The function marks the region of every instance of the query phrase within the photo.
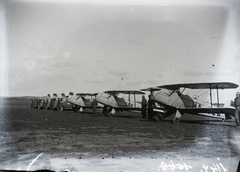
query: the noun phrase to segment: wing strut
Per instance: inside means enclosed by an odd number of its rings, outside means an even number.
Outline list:
[[[217,104],[219,108],[219,94],[218,89],[219,89],[217,85]]]
[[[210,98],[211,108],[212,106],[212,89],[210,84]]]
[[[173,105],[180,97],[179,95],[172,104]],[[181,94],[185,91],[186,87],[180,92],[179,90],[180,94]],[[172,92],[169,96],[171,95],[176,91],[172,91]]]
[[[185,91],[186,87],[182,90],[181,94]]]
[[[135,92],[134,95],[134,107],[136,107],[136,101]]]
[[[220,106],[219,101],[219,90],[218,92],[219,89],[218,84],[216,89],[217,91],[217,106],[219,107]],[[210,84],[210,95],[211,107],[213,107],[212,96],[212,87]]]
[[[128,100],[130,105],[130,92],[128,95]]]

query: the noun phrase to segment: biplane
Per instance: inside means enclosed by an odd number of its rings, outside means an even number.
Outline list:
[[[121,111],[141,111],[141,107],[137,107],[136,95],[144,95],[145,93],[140,91],[132,90],[109,90],[111,91],[106,91],[103,93],[99,93],[96,97],[96,101],[104,106],[103,109],[102,113],[105,115],[106,115],[110,116],[116,112]],[[119,94],[123,94],[126,96],[127,94],[127,100],[123,97],[119,97]],[[133,101],[131,101],[131,95],[133,95]]]
[[[68,110],[72,110],[72,104],[68,102],[68,97],[70,96],[66,96],[65,93],[62,93],[61,96],[57,101],[58,101],[57,104],[57,110],[60,111]]]
[[[79,111],[81,112],[85,109],[88,108],[92,108],[92,104],[93,98],[94,97],[98,94],[96,93],[78,93],[75,95],[71,92],[70,91],[67,101],[72,104],[72,108],[75,113]]]
[[[173,122],[176,123],[180,122],[181,116],[187,113],[189,114],[200,115],[211,117],[215,117],[219,118],[220,114],[224,114],[226,119],[230,118],[235,116],[235,108],[231,107],[223,107],[222,103],[219,103],[219,89],[223,90],[224,89],[234,89],[238,87],[238,85],[234,83],[228,82],[210,82],[206,83],[197,83],[175,84],[158,86],[145,89],[142,89],[142,91],[150,91],[150,95],[152,95],[153,100],[162,107],[156,107],[156,109],[163,110],[163,113],[158,115],[158,118],[161,120],[166,117],[170,116],[174,114]],[[198,96],[193,97],[183,92],[187,89],[193,89],[191,90],[199,89],[197,90],[205,89],[209,90],[210,99],[210,103],[201,101]],[[213,104],[213,93],[212,95],[213,90],[216,90],[217,96],[217,102]]]

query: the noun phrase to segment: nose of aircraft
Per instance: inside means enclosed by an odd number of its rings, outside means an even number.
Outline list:
[[[69,94],[67,101],[70,103],[74,103],[75,99],[76,101],[76,96],[72,95],[74,94]]]
[[[71,95],[69,92],[69,96],[67,100],[69,103],[80,106],[85,106],[84,102],[83,102],[82,98],[79,98],[79,97],[75,95],[71,92]]]
[[[71,97],[70,95],[67,99],[68,102],[71,103],[72,103],[73,99],[72,95]]]
[[[73,92],[69,92],[67,100],[67,102],[72,103],[74,99],[75,98],[76,99],[74,95]]]
[[[95,100],[100,103],[105,104],[106,104],[107,99],[105,94],[104,93],[100,93],[97,95],[96,96]]]

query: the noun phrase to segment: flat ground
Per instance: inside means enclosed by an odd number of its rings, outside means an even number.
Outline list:
[[[187,164],[193,168],[187,170],[189,171],[205,170],[202,164],[207,164],[210,171],[210,166],[220,167],[220,164],[229,171],[233,171],[237,169],[240,152],[240,128],[235,127],[234,119],[228,122],[224,122],[191,115],[185,115],[179,124],[174,124],[168,119],[162,122],[151,122],[142,118],[139,114],[126,112],[118,114],[114,117],[103,117],[100,115],[92,116],[91,113],[74,113],[70,111],[59,112],[34,109],[29,108],[29,100],[1,100],[0,107],[0,169],[26,169],[30,162],[41,153],[37,161],[32,165],[31,169],[48,168],[55,170],[59,170],[67,168],[77,171],[157,171],[177,171],[186,171],[186,169],[178,169],[176,165],[174,170],[165,165],[173,163]]]

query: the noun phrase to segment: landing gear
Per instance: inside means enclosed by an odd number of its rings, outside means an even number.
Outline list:
[[[160,112],[155,112],[154,115],[155,116],[151,119],[156,122],[161,121],[163,121],[163,114],[159,113]]]
[[[79,111],[80,107],[81,106],[73,105],[72,108],[75,113],[77,113]]]
[[[231,115],[229,114],[225,114],[225,116],[226,120],[231,119],[232,119]]]
[[[157,121],[163,121],[163,114],[158,112],[156,116],[157,116]]]
[[[177,110],[175,115],[173,119],[173,123],[179,123],[180,121],[180,117],[181,119],[182,113],[178,111],[180,110]]]
[[[176,117],[173,118],[173,123],[179,123],[180,122],[180,118]]]
[[[64,109],[63,105],[59,105],[58,107],[58,111],[64,111]]]
[[[102,113],[104,114],[102,115],[108,116],[112,116],[111,112],[113,108],[112,107],[104,106],[103,109]]]

